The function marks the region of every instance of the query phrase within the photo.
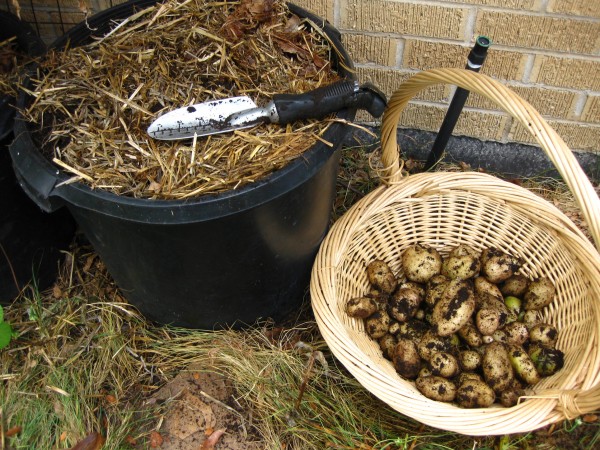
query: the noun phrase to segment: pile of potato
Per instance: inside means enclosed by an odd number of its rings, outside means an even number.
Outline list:
[[[497,402],[505,406],[514,406],[529,386],[537,383],[542,377],[551,375],[562,368],[564,356],[555,346],[559,332],[553,325],[541,322],[541,310],[553,301],[556,286],[547,277],[529,279],[518,272],[522,261],[495,248],[486,248],[481,253],[467,245],[457,245],[445,258],[433,247],[417,244],[405,249],[401,258],[402,274],[398,278],[383,260],[375,260],[367,265],[367,275],[372,289],[363,296],[349,300],[345,310],[351,317],[364,319],[366,332],[378,342],[385,358],[389,359],[402,377],[414,381],[418,390],[430,399],[455,403],[464,408],[488,407]]]

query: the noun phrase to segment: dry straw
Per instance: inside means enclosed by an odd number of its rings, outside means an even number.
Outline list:
[[[524,188],[483,173],[423,173],[404,177],[401,172],[396,137],[396,128],[402,112],[409,100],[422,89],[437,83],[453,84],[491,99],[534,135],[565,180],[581,210],[596,245],[600,243],[599,200],[593,188],[565,143],[529,104],[501,84],[486,76],[460,69],[444,69],[421,72],[405,82],[391,98],[382,125],[383,185],[354,205],[334,226],[322,244],[313,269],[311,284],[312,305],[321,333],[334,354],[364,387],[398,411],[431,426],[468,435],[498,435],[530,431],[566,418],[571,419],[600,407],[600,301],[600,256],[594,246],[570,220],[553,205]],[[350,298],[362,295],[368,288],[365,267],[370,260],[383,259],[396,271],[400,271],[400,255],[404,248],[418,242],[434,246],[445,255],[451,246],[464,242],[480,249],[493,246],[523,258],[525,275],[550,277],[557,287],[557,299],[544,311],[544,319],[558,327],[560,336],[557,346],[565,352],[565,365],[562,370],[534,386],[534,394],[511,408],[497,407],[468,409],[427,399],[418,392],[412,382],[402,379],[382,356],[378,344],[366,335],[362,321],[347,317],[343,307]]]
[[[327,121],[309,121],[286,126],[264,125],[248,130],[202,138],[192,141],[156,141],[146,134],[147,127],[157,116],[171,109],[204,101],[246,94],[260,105],[275,93],[299,93],[333,82],[339,78],[331,66],[333,49],[320,29],[308,19],[301,19],[291,13],[283,1],[273,0],[230,2],[213,2],[202,0],[181,1],[167,1],[140,11],[117,25],[104,37],[84,46],[51,52],[42,64],[32,94],[34,99],[26,114],[28,120],[37,124],[46,154],[77,180],[117,194],[141,198],[179,199],[235,189],[281,168],[315,144],[327,127]]]

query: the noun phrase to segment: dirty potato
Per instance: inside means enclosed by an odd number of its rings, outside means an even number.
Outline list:
[[[523,297],[525,310],[540,310],[551,303],[554,298],[556,289],[554,284],[548,277],[541,277],[532,281],[529,285]]]
[[[420,294],[416,289],[409,287],[404,287],[396,290],[391,296],[388,302],[388,315],[399,322],[405,322],[414,317],[419,308],[423,297]]]
[[[443,260],[441,272],[442,274],[451,279],[467,279],[476,276],[480,270],[480,266],[479,253],[471,247],[465,244],[461,244],[452,250],[448,256]]]
[[[367,276],[370,284],[382,293],[386,294],[390,294],[397,288],[397,280],[393,272],[387,263],[382,260],[374,260],[367,265]]]
[[[496,398],[494,390],[483,381],[479,380],[469,379],[460,384],[457,390],[455,399],[459,406],[466,408],[486,408],[492,405]]]
[[[420,377],[416,379],[415,384],[420,393],[426,397],[433,400],[447,402],[453,401],[456,395],[456,385],[451,381],[443,377],[431,375],[431,376]]]
[[[517,377],[527,384],[535,384],[540,381],[540,376],[532,360],[525,350],[520,346],[508,344],[507,349],[511,364]]]
[[[459,353],[458,361],[460,366],[462,370],[467,371],[473,371],[477,369],[481,366],[482,358],[481,354],[474,350],[464,350]]]
[[[358,297],[349,300],[346,304],[345,311],[350,317],[363,319],[368,317],[375,313],[379,309],[377,302],[373,298],[367,297]]]
[[[435,248],[426,246],[419,244],[415,244],[405,249],[402,254],[401,258],[402,268],[405,275],[409,280],[419,283],[425,283],[434,276],[440,273],[442,264],[442,257]]]
[[[516,273],[520,267],[520,262],[518,258],[505,253],[499,249],[492,247],[483,250],[481,257],[481,273],[489,282],[496,284],[508,279]]]
[[[433,355],[438,352],[449,352],[452,348],[450,341],[447,337],[438,336],[433,330],[427,330],[417,345],[418,352],[421,358],[426,361],[429,361]]]
[[[373,338],[378,339],[388,333],[390,322],[390,318],[386,311],[378,310],[373,314],[365,320],[365,327],[368,335]]]
[[[429,308],[433,308],[438,301],[442,296],[444,291],[448,285],[449,279],[445,276],[440,274],[432,277],[428,282],[426,286],[425,303]]]
[[[436,303],[432,312],[432,321],[439,336],[448,336],[455,333],[467,323],[471,317],[475,309],[475,295],[472,281],[468,280],[453,279],[449,281],[440,300]]]
[[[543,377],[551,376],[563,367],[564,363],[564,353],[560,350],[553,348],[548,348],[540,346],[535,346],[529,351],[529,355],[535,366],[539,374]]]
[[[500,290],[504,296],[513,296],[519,298],[521,298],[527,289],[530,281],[525,275],[520,274],[516,274],[503,281],[499,286]]]
[[[419,356],[415,342],[411,340],[400,338],[394,348],[392,354],[392,359],[395,370],[403,377],[409,379],[413,379],[417,377],[421,368],[421,360]]]
[[[455,356],[450,353],[446,352],[438,352],[434,353],[429,361],[429,366],[433,375],[440,376],[447,378],[451,378],[455,376],[459,373],[459,364]]]
[[[516,321],[508,324],[504,327],[504,331],[506,334],[507,339],[507,343],[515,345],[523,345],[529,338],[529,331],[526,325],[521,322]]]
[[[514,373],[505,344],[498,342],[492,342],[486,346],[483,357],[482,366],[485,380],[494,391],[498,393],[510,386],[514,378]]]
[[[551,348],[555,346],[558,336],[558,330],[552,325],[548,323],[538,323],[529,329],[529,336],[530,342],[534,344],[538,344],[544,347]]]

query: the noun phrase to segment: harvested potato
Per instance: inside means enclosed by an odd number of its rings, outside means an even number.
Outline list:
[[[486,408],[492,405],[496,398],[495,391],[482,380],[477,380],[469,379],[460,384],[457,390],[455,399],[459,406],[466,408]]]
[[[483,308],[476,312],[476,325],[477,329],[482,335],[487,336],[491,336],[500,326],[501,318],[500,313],[497,309],[493,308]]]
[[[448,336],[455,333],[467,323],[475,310],[475,298],[473,285],[472,281],[468,280],[453,279],[449,281],[441,299],[435,305],[432,312],[432,321],[439,336]]]
[[[383,336],[388,333],[390,322],[390,318],[386,311],[378,310],[373,314],[365,320],[365,327],[368,335],[373,338],[377,339]]]
[[[547,277],[540,277],[530,283],[523,297],[525,310],[539,310],[550,304],[554,298],[555,294],[555,287],[553,282]]]
[[[508,344],[507,348],[510,361],[514,371],[519,379],[528,384],[535,384],[540,381],[540,376],[532,360],[525,350],[520,346],[512,345]]]
[[[396,290],[391,296],[388,302],[388,315],[399,322],[405,322],[414,317],[423,298],[415,288],[405,287]]]
[[[523,296],[527,289],[530,281],[527,277],[521,274],[515,274],[508,278],[500,284],[499,288],[504,296],[513,296],[519,298]]]
[[[394,348],[392,355],[392,359],[395,370],[402,376],[408,379],[413,379],[418,376],[421,366],[421,361],[417,349],[417,347],[414,341],[407,339],[400,338]]]
[[[506,407],[511,407],[517,405],[518,401],[521,396],[525,395],[525,390],[518,388],[512,388],[512,387],[501,392],[498,397],[500,404]]]
[[[521,300],[514,296],[508,296],[504,298],[504,303],[508,312],[508,316],[507,321],[509,322],[513,322],[517,321],[521,312],[522,304]]]
[[[429,361],[429,366],[433,375],[440,376],[447,378],[451,378],[455,376],[459,373],[459,364],[456,358],[451,354],[447,352],[438,352],[434,353]]]
[[[415,384],[420,393],[421,393],[426,397],[433,400],[447,402],[453,401],[456,395],[456,385],[451,381],[443,377],[431,375],[432,376],[420,377],[416,379]]]
[[[503,301],[504,297],[497,285],[490,282],[483,276],[478,276],[474,279],[474,283],[475,293],[480,297],[484,297],[491,296]]]
[[[406,322],[399,324],[397,336],[415,341],[417,343],[421,340],[427,331],[430,327],[429,325],[417,319],[413,319]]]
[[[426,286],[425,303],[428,307],[433,308],[442,296],[448,284],[449,280],[446,276],[440,274],[432,277],[428,282]]]
[[[522,345],[529,340],[529,331],[526,325],[521,322],[516,321],[508,324],[504,327],[504,331],[506,334],[507,339],[507,343],[515,345]]]
[[[474,372],[463,371],[453,380],[457,386],[458,386],[462,385],[465,381],[470,380],[474,380],[483,381],[483,380],[482,376],[478,373]]]
[[[397,340],[395,336],[388,333],[378,339],[378,343],[382,352],[383,356],[387,359],[391,360],[393,356],[393,352],[395,347],[397,343]]]
[[[554,348],[548,348],[540,346],[535,346],[533,350],[530,349],[529,355],[535,366],[539,374],[544,377],[553,375],[564,366],[564,355],[562,351]]]
[[[385,261],[379,260],[375,260],[368,264],[367,269],[367,276],[369,281],[376,289],[385,294],[390,294],[397,288],[397,279],[391,269]]]
[[[406,288],[410,288],[413,289],[418,293],[422,300],[425,298],[426,290],[426,285],[412,281],[403,281],[398,287],[398,289]]]
[[[529,329],[536,325],[540,322],[540,316],[539,311],[535,310],[528,310],[530,311],[525,311],[520,314],[520,318],[521,320]]]
[[[425,361],[429,361],[434,354],[440,352],[449,352],[452,347],[450,341],[447,337],[442,337],[438,335],[432,330],[427,330],[419,342],[417,346],[420,357]]]
[[[498,342],[492,342],[486,346],[483,357],[482,366],[485,380],[488,384],[496,393],[500,393],[505,389],[510,386],[514,378],[514,373],[505,344]]]
[[[460,366],[462,370],[467,371],[473,371],[477,369],[481,366],[482,360],[482,355],[474,350],[464,350],[459,353],[458,361]]]
[[[460,279],[462,280],[471,278],[477,275],[480,270],[480,266],[479,253],[471,247],[465,244],[461,244],[453,249],[448,256],[448,257],[443,260],[442,265],[441,273],[451,279]]]
[[[426,283],[434,276],[440,273],[442,264],[442,258],[438,251],[434,248],[418,244],[415,244],[405,249],[402,254],[401,258],[402,268],[405,275],[409,280],[419,283]]]
[[[507,343],[508,338],[506,332],[502,329],[496,329],[492,335],[493,340],[499,342]]]
[[[351,299],[347,303],[345,309],[346,313],[351,317],[364,319],[370,316],[376,312],[379,308],[377,302],[373,298],[367,297],[359,297]]]
[[[496,284],[506,280],[515,274],[520,267],[520,263],[519,259],[508,254],[496,248],[491,247],[483,250],[481,257],[481,274],[489,281]]]
[[[558,330],[552,325],[548,323],[538,323],[532,327],[529,331],[529,336],[531,343],[540,345],[544,347],[551,348],[555,346],[558,336]]]
[[[472,322],[467,322],[462,328],[458,330],[457,334],[464,340],[466,344],[473,348],[480,347],[483,343],[482,336],[478,329]]]

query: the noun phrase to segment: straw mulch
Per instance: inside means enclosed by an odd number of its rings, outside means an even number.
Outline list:
[[[102,38],[82,47],[50,52],[33,79],[33,101],[25,113],[28,120],[36,124],[37,134],[48,157],[78,181],[121,195],[139,198],[180,199],[239,188],[283,167],[317,142],[327,126],[328,121],[307,121],[286,126],[263,125],[247,130],[184,141],[160,141],[149,138],[146,128],[159,115],[172,109],[209,100],[246,95],[260,105],[277,93],[301,93],[340,79],[331,67],[332,48],[324,35],[313,27],[310,21],[291,14],[284,2],[279,0],[243,0],[239,2],[214,2],[203,0],[174,1],[170,0],[139,12],[120,23]]]

